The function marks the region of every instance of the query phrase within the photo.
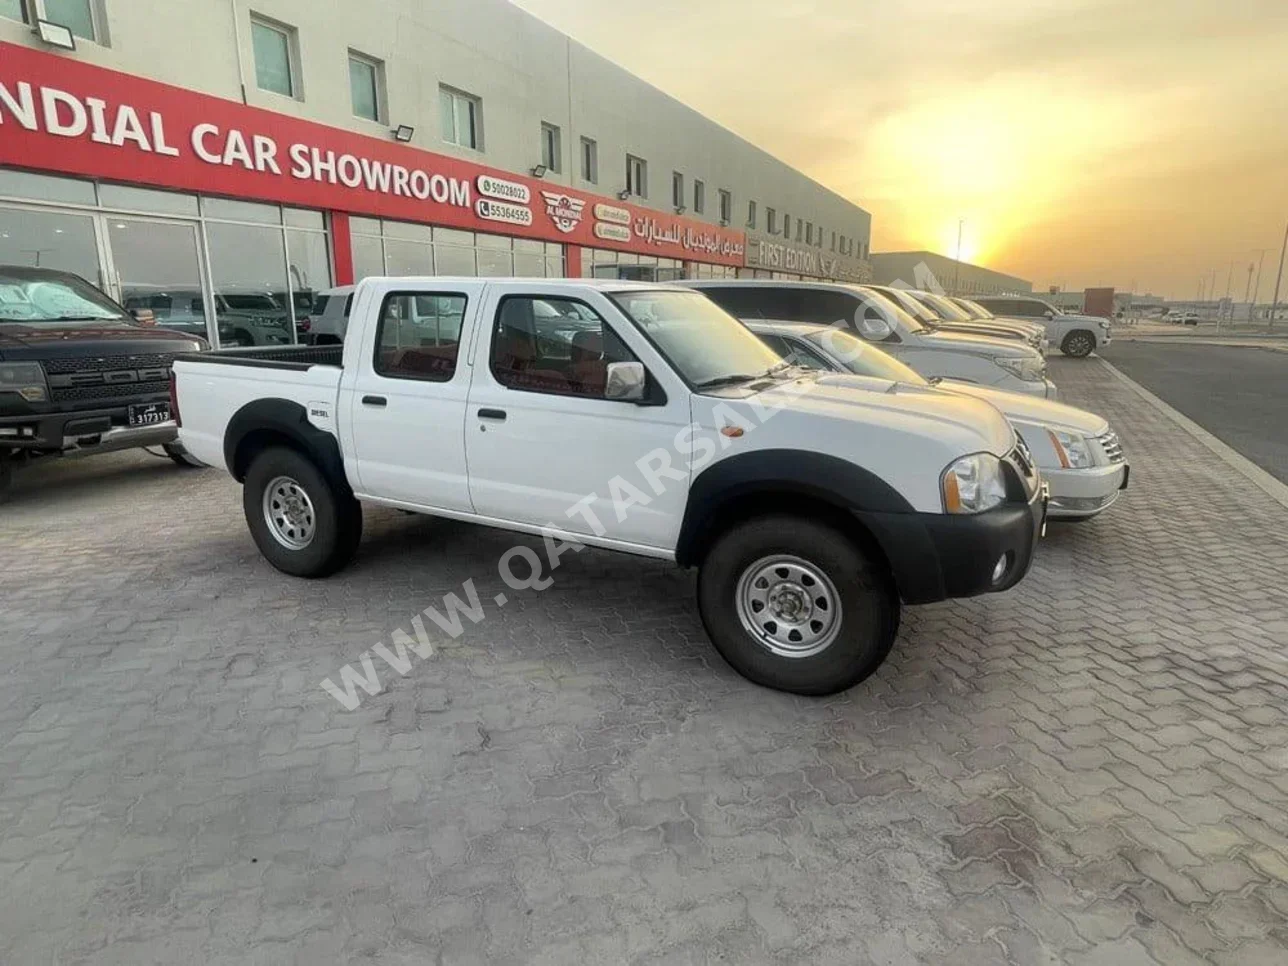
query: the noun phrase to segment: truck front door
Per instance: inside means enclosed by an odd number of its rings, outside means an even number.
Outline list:
[[[480,320],[465,432],[472,499],[477,513],[502,520],[556,528],[656,550],[673,550],[688,494],[685,461],[674,453],[674,438],[689,421],[687,390],[642,337],[601,294],[589,293],[584,300],[536,283],[528,289],[495,286]],[[610,362],[643,361],[659,389],[650,405],[605,398],[606,376]],[[657,450],[665,450],[682,478],[659,476],[654,485],[637,464]]]

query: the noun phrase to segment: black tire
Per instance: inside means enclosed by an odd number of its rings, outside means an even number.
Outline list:
[[[13,460],[0,453],[0,504],[6,503],[12,494]]]
[[[1085,330],[1076,330],[1067,334],[1062,343],[1061,349],[1064,354],[1076,358],[1083,358],[1089,355],[1094,349],[1096,344],[1095,335]]]
[[[361,537],[362,521],[361,507],[345,486],[329,481],[312,461],[295,450],[279,447],[264,450],[252,459],[243,485],[243,506],[249,529],[261,553],[277,569],[294,576],[313,578],[328,576],[347,564],[355,552]],[[266,518],[264,505],[265,493],[270,484],[282,477],[293,481],[304,494],[312,511],[312,534],[306,545],[293,548],[286,545],[274,535],[273,527]]]
[[[177,466],[187,469],[198,469],[207,468],[205,464],[195,458],[179,443],[163,444],[163,449],[166,454]]]
[[[720,536],[702,562],[698,584],[698,603],[704,626],[716,649],[735,670],[753,682],[773,689],[804,695],[827,695],[848,689],[874,673],[888,655],[897,634],[900,604],[889,575],[867,553],[834,527],[806,517],[765,516],[741,523]],[[777,652],[745,627],[737,605],[745,577],[749,588],[757,583],[749,578],[760,571],[766,561],[783,557],[796,558],[817,570],[828,580],[839,601],[836,633],[817,653],[788,656]]]

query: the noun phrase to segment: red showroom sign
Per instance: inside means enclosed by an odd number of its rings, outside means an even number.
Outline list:
[[[744,265],[745,239],[743,233],[591,195],[393,142],[361,135],[15,45],[0,43],[0,164],[163,187],[281,203],[738,266]]]

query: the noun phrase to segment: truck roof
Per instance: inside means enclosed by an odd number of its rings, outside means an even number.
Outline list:
[[[613,279],[585,278],[444,276],[371,276],[364,278],[362,282],[405,284],[423,284],[433,286],[442,286],[452,284],[508,284],[515,283],[552,285],[570,288],[592,289],[602,291],[655,291],[661,289],[677,291],[692,291],[688,287],[667,282],[648,282]]]

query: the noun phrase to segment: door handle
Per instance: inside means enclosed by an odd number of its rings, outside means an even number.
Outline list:
[[[377,407],[385,407],[387,404],[387,400],[384,396],[368,395],[362,396],[362,403],[365,405]]]
[[[477,415],[481,419],[488,419],[502,421],[506,420],[507,416],[506,411],[498,409],[480,408]]]

